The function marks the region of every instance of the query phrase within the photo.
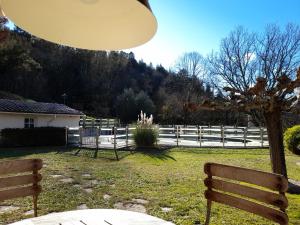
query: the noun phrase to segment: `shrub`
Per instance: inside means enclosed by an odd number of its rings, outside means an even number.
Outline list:
[[[156,127],[152,124],[153,122],[153,118],[151,114],[151,116],[147,118],[146,114],[145,114],[141,111],[140,117],[138,117],[136,128],[133,134],[134,141],[137,147],[154,147],[157,141],[158,135],[158,134]]]
[[[299,149],[300,141],[300,125],[297,125],[287,129],[284,134],[284,144],[286,148],[287,149],[295,154],[300,155],[300,147]]]
[[[157,141],[158,134],[155,128],[145,128],[137,127],[133,134],[134,140],[135,143],[137,147],[154,147]]]
[[[37,128],[12,129],[3,129],[1,132],[1,142],[2,146],[9,147],[20,147],[43,146],[62,146],[66,144],[65,128],[51,127],[39,127]]]

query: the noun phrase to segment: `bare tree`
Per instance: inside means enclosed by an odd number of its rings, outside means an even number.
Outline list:
[[[197,52],[189,52],[184,54],[178,58],[175,64],[175,68],[178,75],[185,84],[186,90],[181,94],[184,121],[186,122],[190,116],[190,111],[184,106],[194,101],[198,101],[201,95],[201,91],[199,89],[199,82],[201,82],[200,86],[203,85],[203,80],[205,72],[205,67],[204,63],[205,61],[202,55]],[[198,96],[195,96],[195,93],[198,93]]]
[[[222,82],[218,85],[225,87],[224,90],[229,92],[226,102],[206,102],[201,106],[211,109],[221,109],[228,108],[249,112],[254,110],[262,114],[266,125],[269,137],[270,153],[273,172],[281,174],[287,177],[282,133],[282,123],[281,114],[285,111],[291,111],[298,99],[295,89],[300,86],[300,69],[296,75],[297,68],[300,64],[300,28],[296,25],[288,24],[283,32],[279,27],[272,25],[268,26],[263,34],[259,35],[253,34],[240,27],[229,35],[230,36],[222,41],[220,52],[211,56],[208,60],[210,74],[218,78]]]
[[[204,59],[202,55],[200,53],[196,52],[187,52],[189,53],[185,53],[177,59],[175,66],[176,70],[179,71],[183,70],[186,71],[187,75],[193,77],[193,76],[198,77],[201,79],[203,79],[204,74],[205,70],[204,65]]]
[[[235,31],[231,32],[229,36],[221,41],[220,50],[218,53],[213,53],[208,57],[207,64],[207,68],[210,79],[210,83],[222,93],[222,87],[229,86],[238,90],[243,91],[254,85],[256,78],[258,75],[258,64],[256,58],[256,47],[257,35],[254,33],[250,33],[242,27],[238,27]],[[253,123],[257,125],[261,125],[263,120],[261,113],[256,110],[252,110],[248,113],[252,116]]]
[[[288,24],[283,32],[278,26],[272,25],[267,26],[265,33],[258,38],[256,42],[256,49],[255,54],[259,65],[257,74],[262,77],[266,78],[267,82],[267,89],[273,89],[277,82],[277,78],[284,74],[291,78],[295,78],[295,73],[300,64],[300,28],[298,25]]]

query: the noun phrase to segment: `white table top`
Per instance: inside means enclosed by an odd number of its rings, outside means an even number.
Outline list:
[[[23,220],[9,225],[174,225],[174,224],[152,216],[146,214],[128,211],[123,210],[109,209],[88,209],[82,210],[70,211],[58,213],[52,213],[47,215],[29,219]]]

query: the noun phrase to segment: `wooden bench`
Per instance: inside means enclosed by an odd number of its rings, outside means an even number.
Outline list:
[[[37,200],[38,196],[41,191],[41,187],[39,184],[42,178],[41,174],[38,173],[41,168],[43,164],[41,159],[27,159],[23,160],[6,161],[0,162],[0,202],[10,199],[29,196],[33,196],[33,200],[34,214],[35,218],[37,215]]]

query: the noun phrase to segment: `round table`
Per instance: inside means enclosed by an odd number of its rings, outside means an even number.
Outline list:
[[[123,210],[111,209],[85,209],[87,210],[66,211],[68,212],[53,213],[46,215],[29,219],[24,220],[14,223],[9,225],[174,225],[174,224],[152,216],[146,214],[128,211]]]

